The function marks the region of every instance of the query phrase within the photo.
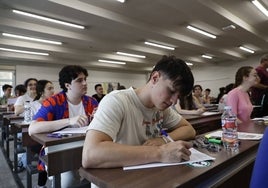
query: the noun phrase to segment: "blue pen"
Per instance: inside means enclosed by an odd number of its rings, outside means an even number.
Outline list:
[[[46,135],[49,137],[58,138],[62,138],[62,135],[57,133],[51,133]]]
[[[162,129],[160,130],[162,135],[166,137],[170,142],[174,142],[174,140],[169,136],[165,130]]]

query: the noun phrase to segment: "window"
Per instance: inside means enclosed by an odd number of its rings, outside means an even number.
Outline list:
[[[3,94],[2,87],[4,84],[8,84],[13,86],[13,90],[14,92],[15,82],[15,72],[13,71],[6,71],[0,70],[0,96],[4,95]]]

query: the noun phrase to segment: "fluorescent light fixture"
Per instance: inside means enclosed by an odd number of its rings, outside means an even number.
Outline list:
[[[105,63],[118,64],[124,65],[127,63],[125,62],[118,61],[104,60],[100,59],[97,61]]]
[[[36,52],[30,51],[18,50],[6,48],[0,48],[0,50],[4,51],[13,52],[21,53],[35,55],[40,55],[47,56],[50,54],[46,53]]]
[[[251,1],[262,13],[268,17],[268,11],[259,1],[255,0],[254,0],[252,1]]]
[[[240,49],[250,53],[255,53],[255,51],[246,47],[242,46],[239,46]]]
[[[121,3],[125,3],[125,0],[116,0]]]
[[[127,56],[141,58],[146,58],[146,56],[141,55],[133,54],[122,52],[116,52],[118,55],[122,55]]]
[[[193,63],[186,62],[187,65],[189,66],[193,66]]]
[[[3,37],[4,36],[15,38],[28,40],[40,42],[52,44],[60,45],[63,43],[61,42],[48,40],[36,38],[29,37],[20,35],[13,34],[7,33],[2,33]]]
[[[147,42],[143,42],[147,45],[148,45],[152,46],[166,49],[171,50],[175,50],[175,48],[173,47],[162,45],[154,43],[149,42],[145,41]]]
[[[206,36],[214,39],[216,38],[216,36],[212,34],[197,28],[189,25],[186,27],[191,30]]]
[[[72,27],[80,29],[85,29],[85,26],[75,24],[66,22],[64,21],[57,20],[55,19],[42,16],[26,12],[18,10],[12,10],[14,13],[30,17],[38,19],[47,21],[63,25]]]
[[[212,59],[212,56],[206,55],[202,55],[203,58]]]

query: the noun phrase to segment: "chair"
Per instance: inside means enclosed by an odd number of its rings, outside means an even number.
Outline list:
[[[268,176],[267,178],[268,170],[268,128],[265,129],[264,135],[260,144],[258,150],[255,162],[251,179],[250,187],[253,188],[261,188],[268,187]]]

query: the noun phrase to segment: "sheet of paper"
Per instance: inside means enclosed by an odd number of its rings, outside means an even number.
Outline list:
[[[262,139],[263,135],[263,134],[252,133],[242,132],[238,132],[238,139],[243,140],[258,140]],[[221,137],[222,135],[222,131],[215,131],[217,132],[213,132],[209,134],[208,135],[208,136]]]
[[[200,115],[205,116],[212,115],[219,114],[219,112],[211,112],[207,111],[203,113]]]
[[[190,150],[192,153],[190,157],[190,159],[191,160],[177,163],[152,163],[148,164],[140,165],[131,166],[123,167],[123,170],[130,170],[139,169],[150,168],[166,166],[171,166],[183,164],[188,164],[188,163],[204,161],[209,160],[215,160],[215,158],[211,157],[210,156],[199,151],[193,148],[190,149]]]
[[[52,133],[67,134],[86,134],[86,131],[88,127],[86,125],[85,127],[75,128],[66,128],[59,131],[54,132]]]

